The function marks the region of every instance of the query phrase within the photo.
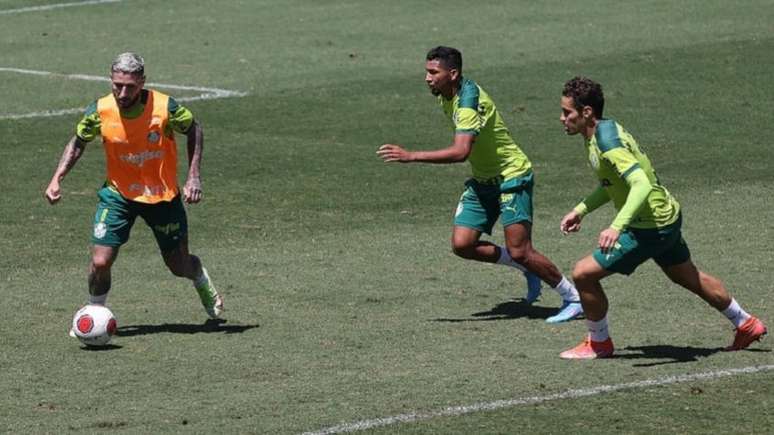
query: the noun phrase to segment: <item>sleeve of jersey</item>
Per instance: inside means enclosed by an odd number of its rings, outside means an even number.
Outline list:
[[[76,136],[84,142],[91,142],[101,133],[101,123],[97,109],[97,105],[96,101],[87,107],[82,118],[78,123],[76,127]]]
[[[193,113],[185,107],[178,104],[171,96],[168,103],[169,119],[169,124],[174,131],[185,135],[193,122]]]
[[[600,185],[596,190],[589,195],[573,209],[583,217],[610,201],[610,197],[604,187]]]
[[[610,227],[620,231],[628,226],[642,206],[644,205],[652,189],[652,186],[645,172],[638,166],[627,173],[624,178],[630,189],[625,202],[619,211]]]
[[[464,107],[457,110],[455,120],[455,133],[471,134],[478,135],[481,127],[481,122],[480,117],[477,111],[471,108]]]

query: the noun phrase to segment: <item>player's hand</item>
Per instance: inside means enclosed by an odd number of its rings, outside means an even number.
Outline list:
[[[401,162],[403,163],[411,161],[411,152],[404,149],[400,146],[395,144],[384,144],[377,150],[377,154],[382,158],[384,162]]]
[[[48,201],[52,205],[58,202],[61,198],[61,193],[59,181],[56,179],[52,179],[47,188],[44,194],[45,197]]]
[[[576,232],[580,230],[582,217],[579,213],[574,210],[563,217],[560,224],[560,229],[563,234],[568,234],[572,232]]]
[[[183,189],[183,198],[186,203],[190,204],[194,204],[200,202],[202,198],[202,194],[201,183],[200,178],[196,177],[189,177]]]
[[[600,233],[599,238],[599,247],[601,251],[606,253],[614,247],[621,233],[617,230],[612,228],[608,228]]]

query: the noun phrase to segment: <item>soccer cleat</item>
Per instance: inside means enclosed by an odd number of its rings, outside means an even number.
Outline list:
[[[526,304],[531,304],[537,301],[537,300],[541,294],[542,284],[542,280],[538,276],[533,273],[529,272],[524,272],[524,275],[527,281],[527,294],[525,300]]]
[[[612,340],[609,338],[602,342],[592,341],[589,335],[582,343],[575,347],[567,350],[561,353],[560,357],[564,359],[588,359],[607,358],[612,356],[614,352],[614,346]]]
[[[204,308],[210,318],[216,319],[220,318],[224,310],[223,298],[214,287],[206,269],[202,268],[203,279],[198,283],[194,285]]]
[[[559,323],[568,321],[574,319],[578,318],[583,315],[583,309],[580,302],[574,301],[567,301],[565,300],[556,315],[549,317],[546,320],[547,323]]]
[[[727,351],[733,351],[745,349],[754,341],[759,341],[767,332],[767,327],[758,318],[751,316],[748,320],[743,323],[739,328],[737,328],[733,343],[724,349]]]

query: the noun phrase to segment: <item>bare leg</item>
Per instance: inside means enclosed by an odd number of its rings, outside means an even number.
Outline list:
[[[162,253],[164,261],[168,268],[175,276],[188,278],[193,281],[201,276],[202,270],[201,261],[197,256],[190,254],[188,249],[187,238],[183,238],[177,248],[171,251]]]
[[[498,247],[490,242],[480,240],[481,232],[467,227],[459,226],[454,226],[452,237],[452,249],[454,254],[462,258],[472,260],[490,263],[496,263],[500,256]]]
[[[531,224],[526,222],[509,225],[505,229],[506,246],[509,254],[513,260],[521,265],[526,269],[539,277],[553,288],[557,286],[562,279],[562,274],[554,264],[545,256],[533,248],[531,241]]]
[[[117,257],[119,251],[119,247],[113,247],[97,245],[93,245],[92,250],[92,258],[89,269],[88,280],[89,293],[94,296],[98,296],[105,295],[109,290],[111,286],[111,267]]]
[[[700,297],[709,304],[721,312],[731,304],[731,297],[721,281],[715,277],[698,270],[691,260],[685,262],[677,265],[667,267],[662,269],[669,278],[674,282],[687,289]]]
[[[604,269],[594,260],[593,256],[590,255],[580,260],[575,266],[573,273],[573,280],[580,296],[582,306],[587,319],[593,321],[597,321],[601,320],[606,316],[608,309],[608,300],[604,292],[600,282],[603,278],[613,274]]]

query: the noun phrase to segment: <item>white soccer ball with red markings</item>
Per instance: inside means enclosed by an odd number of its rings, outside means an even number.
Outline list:
[[[106,306],[89,304],[81,308],[76,312],[72,322],[72,330],[76,337],[84,344],[88,346],[103,346],[108,344],[115,333],[117,329],[117,322],[112,312]]]

